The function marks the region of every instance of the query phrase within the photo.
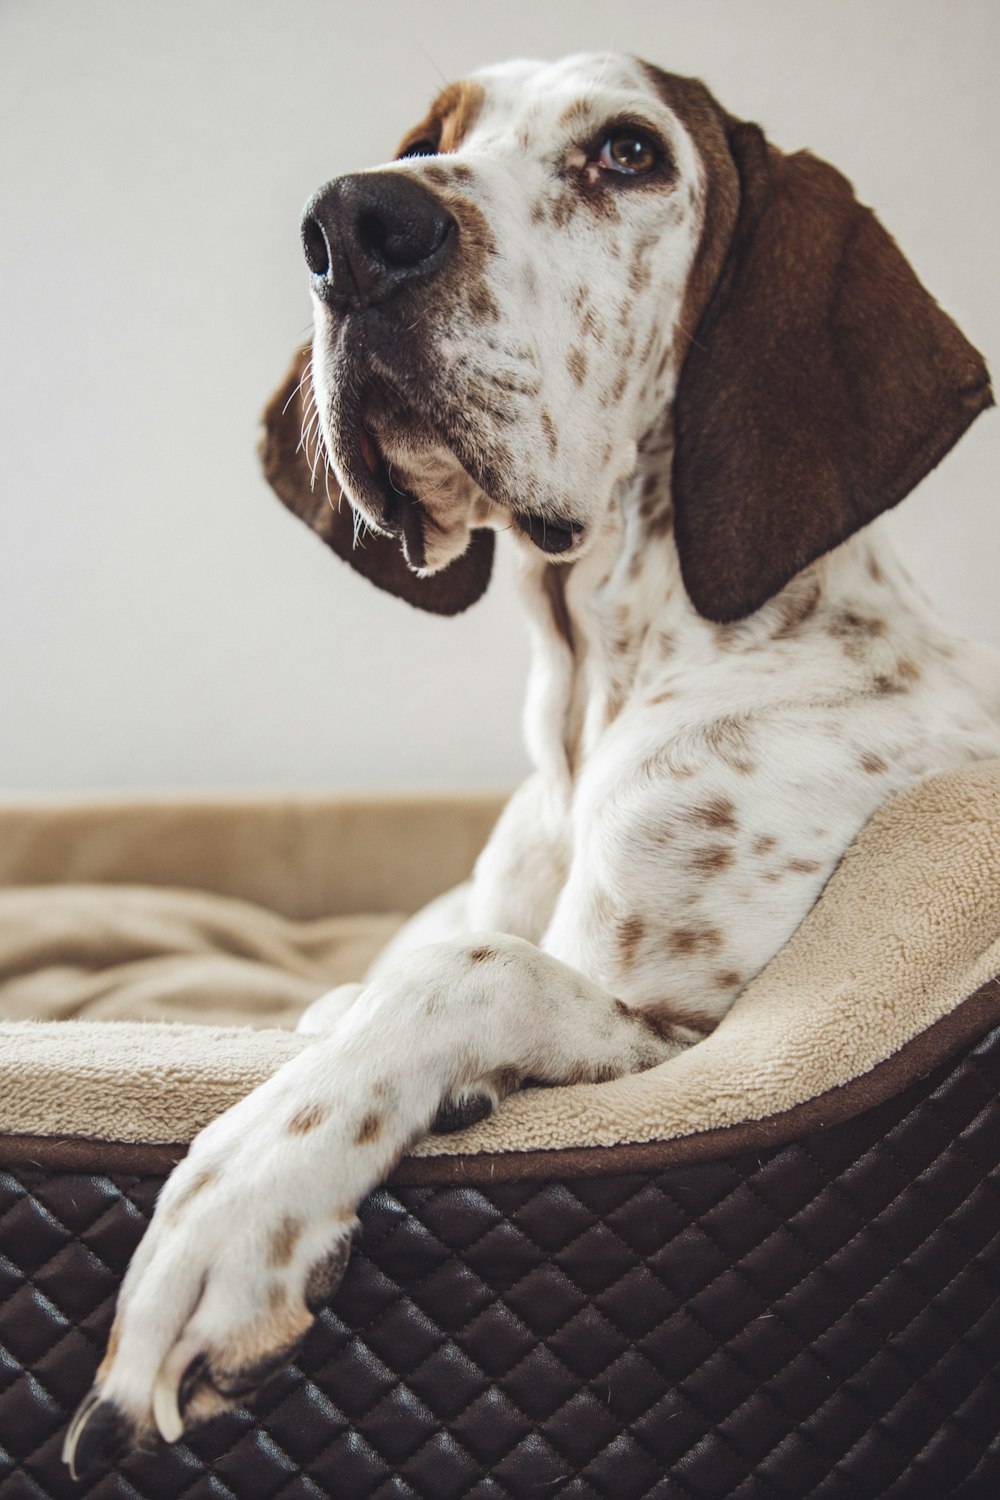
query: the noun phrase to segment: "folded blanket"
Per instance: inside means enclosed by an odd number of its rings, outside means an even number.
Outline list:
[[[879,812],[846,855],[805,924],[742,996],[713,1035],[681,1056],[644,1074],[604,1084],[528,1091],[511,1097],[493,1118],[463,1133],[419,1142],[414,1154],[499,1153],[664,1140],[738,1126],[811,1104],[813,1123],[823,1123],[823,1098],[897,1054],[1000,972],[1000,764],[988,763],[940,776],[907,791]],[[329,985],[354,976],[399,919],[387,912],[384,879],[374,917],[294,920],[234,898],[171,888],[42,886],[8,890],[0,900],[0,1014],[19,1018],[0,1022],[0,1133],[130,1142],[181,1143],[311,1041],[282,1030],[149,1023],[24,1020],[25,1015],[123,1015],[212,1016],[214,1007],[257,1025],[288,1017]],[[381,803],[387,852],[366,847],[367,868],[391,869],[393,819]],[[427,829],[414,845],[425,885],[432,862]],[[444,827],[449,884],[458,845]],[[462,803],[465,834],[478,820]],[[121,862],[100,876],[128,878]],[[87,868],[85,854],[68,868]],[[448,817],[440,798],[434,816]]]

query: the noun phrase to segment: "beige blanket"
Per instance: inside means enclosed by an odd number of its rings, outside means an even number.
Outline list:
[[[0,1018],[0,1134],[157,1143],[183,1142],[310,1041],[284,1030],[307,1003],[329,986],[357,976],[406,911],[465,874],[499,806],[497,796],[252,800],[0,808]],[[492,1119],[458,1136],[431,1138],[415,1154],[512,1151],[661,1140],[764,1119],[864,1075],[1000,971],[1000,763],[935,778],[883,808],[848,853],[810,917],[707,1041],[647,1074],[600,1085],[533,1091],[512,1097]]]

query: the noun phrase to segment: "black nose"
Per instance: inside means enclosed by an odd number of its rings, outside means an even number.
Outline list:
[[[321,188],[306,205],[301,229],[304,252],[316,292],[328,303],[368,306],[434,275],[447,258],[457,232],[454,220],[429,191],[413,179],[398,172],[378,172],[341,177]]]

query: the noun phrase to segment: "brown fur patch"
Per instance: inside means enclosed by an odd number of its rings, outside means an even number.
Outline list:
[[[384,1128],[384,1117],[376,1112],[370,1112],[362,1119],[355,1136],[355,1144],[360,1146],[371,1143],[378,1139]]]
[[[586,377],[588,365],[584,352],[575,345],[570,351],[567,357],[567,367],[569,372],[576,384],[582,386]]]
[[[500,317],[500,308],[484,280],[478,278],[469,288],[466,295],[466,303],[469,310],[477,322],[498,321]]]
[[[470,951],[468,955],[469,962],[474,965],[484,963],[492,960],[496,958],[497,954],[496,950],[487,946],[480,946]]]
[[[794,635],[815,613],[821,597],[820,584],[812,579],[807,587],[789,589],[787,598],[781,599],[779,606],[779,624],[772,634],[772,640],[782,640]]]
[[[722,934],[716,929],[706,926],[691,926],[673,929],[668,935],[666,945],[668,953],[672,956],[681,957],[688,956],[698,953],[710,953],[716,951],[722,946],[723,940]]]
[[[810,874],[818,872],[821,868],[821,864],[817,861],[807,860],[797,858],[790,861],[787,866],[788,870],[795,873]]]
[[[684,1039],[678,1035],[678,1028],[694,1031],[704,1036],[708,1035],[717,1027],[719,1018],[708,1012],[685,1007],[680,1008],[668,1000],[644,1007],[641,1013],[660,1036],[675,1041],[680,1045],[684,1045]]]
[[[268,1265],[279,1269],[290,1262],[302,1233],[303,1226],[300,1220],[287,1215],[282,1220],[277,1229],[273,1231],[270,1237],[268,1249]]]
[[[629,968],[634,964],[638,948],[646,934],[646,923],[640,916],[633,915],[617,922],[617,937],[620,955],[624,965]]]
[[[903,658],[896,663],[895,671],[898,680],[903,684],[909,686],[919,681],[923,675],[920,666],[911,659]]]
[[[736,805],[729,797],[719,794],[702,803],[691,808],[687,815],[689,821],[717,830],[735,831],[737,827]]]
[[[216,1168],[206,1168],[197,1172],[183,1190],[181,1194],[167,1212],[166,1222],[170,1224],[176,1223],[182,1211],[189,1202],[207,1187],[218,1181],[220,1174]]]
[[[778,841],[776,837],[769,835],[760,835],[754,842],[752,846],[752,853],[759,855],[765,855],[774,850],[777,846]]]
[[[731,847],[720,844],[706,846],[694,852],[688,862],[690,867],[700,873],[708,875],[720,873],[732,865],[734,856]]]
[[[548,445],[550,457],[555,458],[558,450],[558,436],[555,424],[549,412],[543,407],[540,413],[540,423]]]
[[[522,1080],[522,1075],[516,1068],[503,1068],[494,1071],[487,1075],[487,1081],[501,1100],[520,1087]]]
[[[304,1135],[309,1133],[323,1123],[327,1116],[327,1111],[322,1105],[313,1105],[304,1107],[291,1117],[286,1128],[289,1133]]]
[[[120,1321],[117,1317],[112,1326],[105,1354],[97,1370],[96,1377],[98,1382],[104,1379],[110,1370],[119,1346],[121,1329]]]
[[[739,971],[731,970],[720,971],[713,975],[713,981],[718,988],[727,991],[739,987],[742,983],[742,976]]]
[[[861,768],[867,773],[873,775],[884,773],[889,769],[888,764],[880,755],[866,751],[861,754],[860,759]]]
[[[705,739],[708,746],[727,766],[741,774],[750,774],[756,770],[756,764],[750,753],[754,743],[749,721],[745,716],[731,715],[719,719],[708,725],[705,731]]]

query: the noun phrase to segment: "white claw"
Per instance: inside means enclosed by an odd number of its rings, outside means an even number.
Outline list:
[[[158,1430],[165,1443],[175,1443],[183,1436],[184,1425],[178,1405],[176,1380],[162,1367],[154,1384],[152,1399],[152,1406],[154,1418]]]
[[[61,1454],[62,1462],[69,1467],[71,1478],[75,1481],[79,1479],[75,1464],[76,1452],[80,1435],[94,1409],[100,1402],[100,1394],[95,1387],[89,1393],[75,1414],[65,1436]]]

